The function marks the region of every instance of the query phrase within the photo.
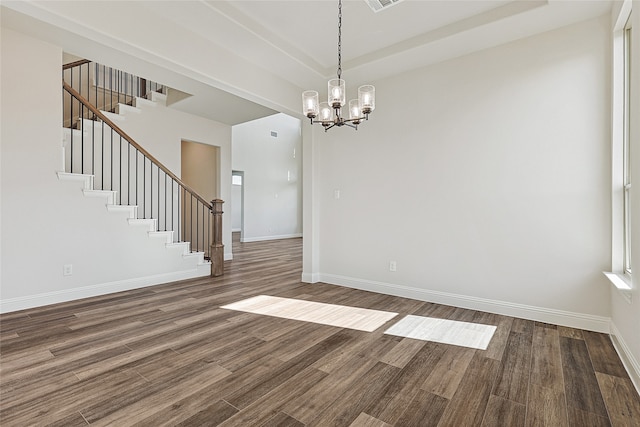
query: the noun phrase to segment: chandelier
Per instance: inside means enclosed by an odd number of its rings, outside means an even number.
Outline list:
[[[336,126],[341,127],[346,125],[357,130],[357,126],[364,120],[368,120],[370,114],[375,108],[375,87],[371,85],[363,85],[358,88],[358,98],[349,101],[349,118],[342,117],[342,108],[345,104],[346,94],[346,83],[341,77],[342,72],[341,63],[341,38],[342,16],[342,0],[338,0],[338,59],[337,78],[328,81],[328,102],[319,103],[318,92],[311,90],[302,92],[303,112],[310,120],[311,124],[321,124],[326,131]]]

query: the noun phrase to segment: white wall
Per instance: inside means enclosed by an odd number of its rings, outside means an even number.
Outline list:
[[[318,153],[316,178],[319,219],[318,271],[305,271],[302,276],[327,282],[599,330],[609,330],[609,287],[602,273],[610,262],[609,69],[610,54],[609,19],[602,17],[373,83],[377,90],[377,109],[360,129],[314,130],[312,143]],[[397,272],[389,272],[389,261],[397,261]],[[334,199],[334,190],[340,190],[340,199]]]
[[[244,171],[244,215],[243,238],[244,242],[293,237],[300,237],[302,232],[302,193],[300,120],[284,114],[278,114],[232,127],[233,154],[233,170]],[[270,136],[272,131],[277,132],[277,137]]]
[[[631,263],[633,274],[632,279],[631,302],[627,301],[618,290],[611,286],[611,315],[614,328],[612,332],[621,351],[621,354],[627,365],[632,367],[630,374],[635,383],[636,387],[640,392],[640,279],[640,214],[640,185],[634,184],[631,191],[632,203],[631,210],[632,214],[631,223],[632,236]],[[632,178],[637,182],[640,175],[640,74],[636,71],[631,76],[631,148],[631,170]],[[636,70],[640,70],[640,2],[634,0],[633,4],[632,29],[632,70]]]
[[[197,261],[187,261],[168,250],[160,239],[150,239],[145,229],[128,226],[125,215],[106,212],[106,200],[83,197],[81,183],[60,181],[55,172],[62,170],[62,97],[60,71],[62,64],[62,52],[60,48],[3,28],[1,43],[2,53],[0,98],[2,111],[1,136],[1,219],[0,228],[2,253],[0,270],[1,312],[42,305],[194,276]],[[73,275],[62,276],[65,264],[73,264]]]

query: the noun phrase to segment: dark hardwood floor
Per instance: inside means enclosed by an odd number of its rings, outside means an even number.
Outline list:
[[[0,315],[0,422],[1,426],[166,425],[195,426],[532,426],[640,426],[640,399],[606,335],[492,314],[321,284],[301,284],[301,239],[241,244],[234,241],[234,261],[226,263],[224,277],[195,279],[7,314]],[[400,316],[371,333],[225,310],[219,306],[262,294],[400,312]],[[407,314],[420,315],[496,325],[498,329],[486,351],[384,335],[386,328]]]

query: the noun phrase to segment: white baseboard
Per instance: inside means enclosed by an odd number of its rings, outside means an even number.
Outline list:
[[[320,273],[307,273],[303,272],[302,274],[301,281],[305,283],[316,283],[320,281],[319,274]]]
[[[233,253],[231,252],[225,252],[223,256],[224,261],[228,261],[233,260]]]
[[[26,309],[38,307],[92,297],[141,288],[175,281],[207,276],[211,273],[209,268],[202,268],[155,275],[132,279],[128,279],[76,288],[68,289],[21,297],[0,300],[0,313],[6,313]]]
[[[514,303],[428,290],[399,285],[320,273],[318,278],[321,282],[380,293],[459,307],[553,324],[604,333],[609,333],[611,320],[609,317],[598,316]]]
[[[611,325],[611,335],[613,344],[629,375],[638,393],[640,394],[640,364],[634,356],[626,344],[620,332],[612,320]]]
[[[244,243],[263,241],[276,240],[286,239],[293,238],[300,238],[302,237],[302,233],[296,233],[294,234],[280,235],[268,236],[244,238],[240,240]]]
[[[241,232],[242,230],[241,228],[237,228],[236,230],[236,228],[232,228],[232,232]]]

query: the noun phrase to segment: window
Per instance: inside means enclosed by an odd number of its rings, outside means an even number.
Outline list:
[[[623,33],[624,91],[623,122],[624,120],[622,160],[623,186],[623,270],[625,274],[631,275],[631,199],[631,179],[630,154],[631,112],[630,114],[631,72],[631,19],[629,15]]]
[[[612,198],[611,202],[612,216],[612,259],[611,272],[605,272],[606,276],[625,299],[631,304],[632,281],[631,276],[631,196],[631,182],[632,178],[630,157],[631,143],[631,100],[632,68],[631,61],[632,51],[631,47],[632,39],[632,0],[625,0],[615,5],[619,8],[613,30],[612,114]]]

